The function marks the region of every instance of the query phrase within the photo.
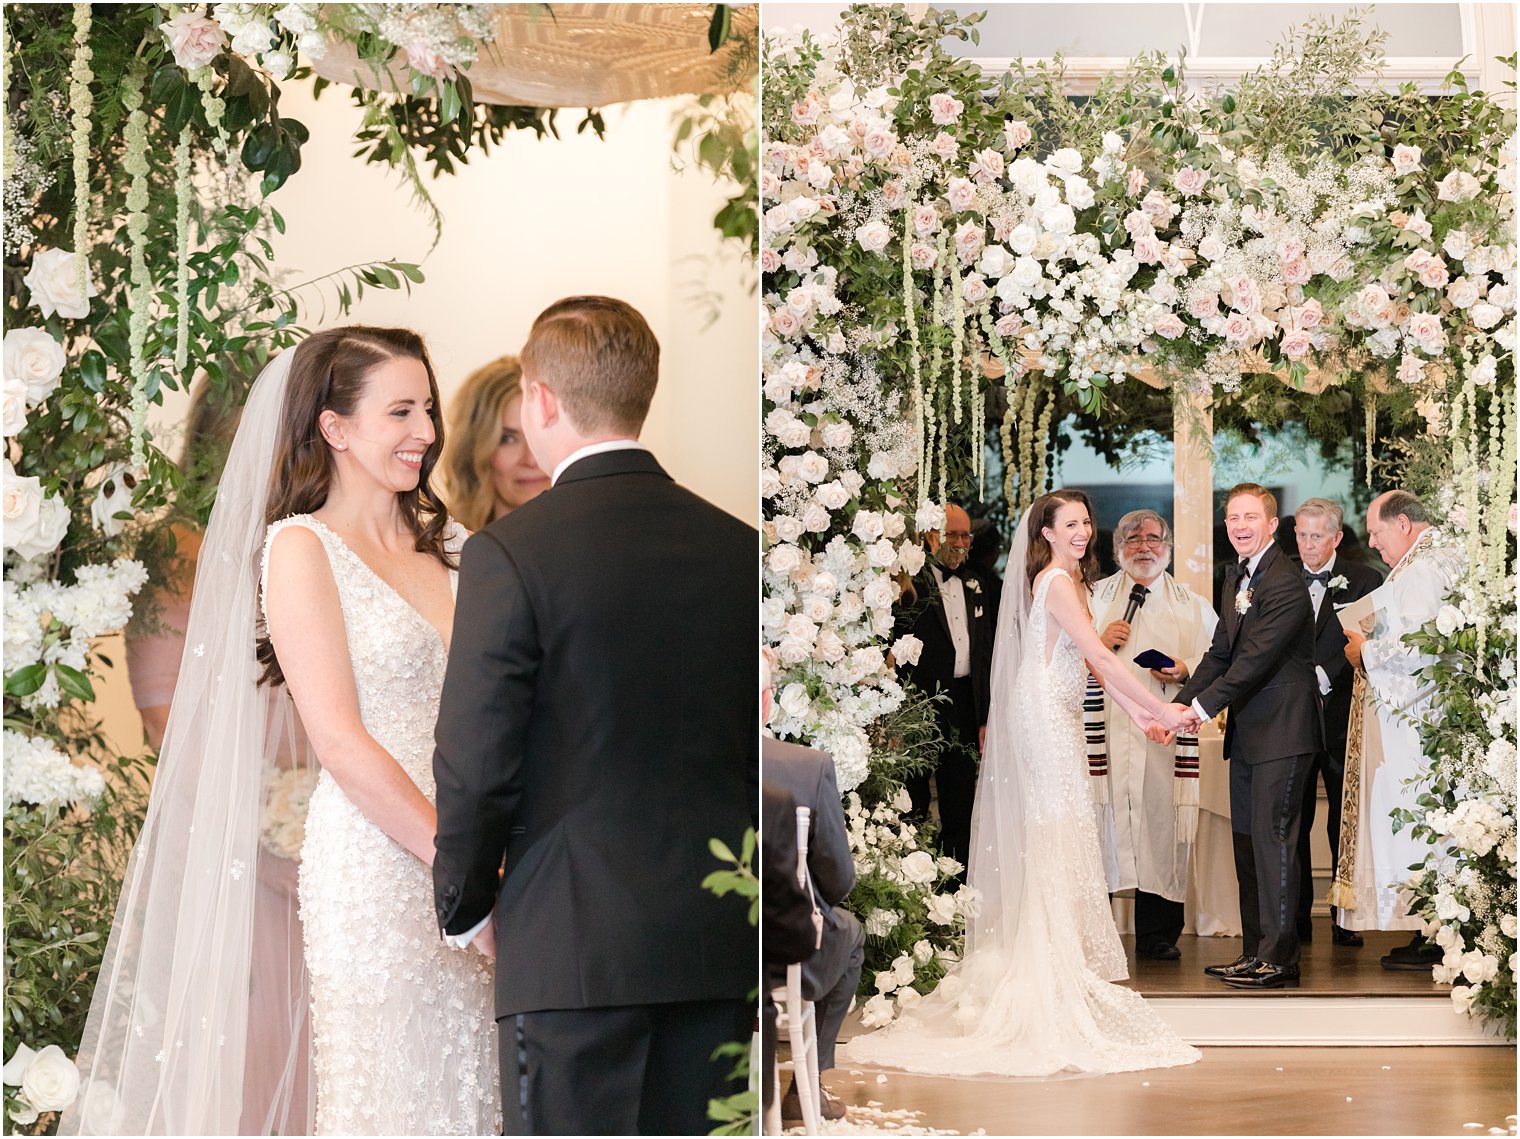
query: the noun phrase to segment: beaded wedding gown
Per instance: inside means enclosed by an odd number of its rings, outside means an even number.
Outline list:
[[[1112,919],[1088,779],[1081,707],[1088,670],[1081,653],[1063,629],[1048,657],[1046,597],[1059,567],[1042,575],[1020,618],[1000,623],[988,741],[977,790],[969,881],[982,897],[967,932],[967,951],[960,969],[890,1026],[841,1046],[840,1064],[893,1067],[933,1075],[1046,1077],[1061,1073],[1109,1073],[1186,1064],[1200,1059],[1198,1051],[1181,1041],[1136,992],[1111,983],[1128,977],[1127,961]],[[1017,612],[1021,601],[1005,588],[1004,609]],[[1024,569],[1010,564],[1008,582],[1013,588]]]
[[[382,832],[353,805],[329,774],[323,771],[311,796],[301,857],[299,896],[311,990],[317,1134],[498,1134],[501,1122],[491,963],[475,950],[448,947],[438,933],[430,868]],[[436,629],[356,555],[334,531],[312,516],[297,515],[269,526],[264,551],[284,527],[303,526],[321,539],[337,584],[363,723],[375,740],[391,754],[429,800],[434,800],[433,733],[446,666],[445,648]],[[453,523],[446,546],[457,555],[464,531]]]

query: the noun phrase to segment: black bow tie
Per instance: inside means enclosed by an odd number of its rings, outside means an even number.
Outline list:
[[[1250,566],[1249,559],[1241,558],[1237,564],[1237,570],[1239,581],[1243,583],[1250,577]]]
[[[1317,572],[1310,571],[1307,569],[1302,569],[1302,575],[1306,583],[1318,582],[1320,584],[1328,587],[1328,583],[1330,575],[1328,570],[1324,570]]]
[[[946,579],[953,577],[964,582],[967,578],[968,572],[968,568],[964,563],[953,570],[942,565],[938,567],[939,573]]]

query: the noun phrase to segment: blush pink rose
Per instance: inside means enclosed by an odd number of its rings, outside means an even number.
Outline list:
[[[1323,311],[1320,302],[1316,299],[1310,299],[1293,311],[1294,324],[1298,329],[1311,330],[1317,328],[1323,321]]]
[[[1248,317],[1235,311],[1229,315],[1224,324],[1223,333],[1227,341],[1236,346],[1244,344],[1250,340],[1252,333],[1252,323]]]
[[[1207,171],[1185,166],[1173,176],[1172,184],[1179,192],[1186,196],[1195,196],[1202,191],[1209,178]]]
[[[976,196],[976,190],[974,184],[968,179],[956,177],[951,177],[945,197],[955,212],[964,212],[974,204]]]
[[[945,125],[955,122],[960,116],[964,108],[963,103],[947,93],[941,92],[931,96],[929,101],[932,119],[935,124]]]
[[[1293,285],[1302,285],[1307,283],[1312,275],[1308,261],[1303,256],[1284,263],[1282,270],[1283,279],[1286,284]]]
[[[1219,311],[1219,299],[1216,294],[1211,293],[1207,294],[1194,294],[1189,301],[1189,312],[1194,318],[1202,320],[1217,315]]]
[[[1167,339],[1174,339],[1182,334],[1185,330],[1185,323],[1174,313],[1167,313],[1156,322],[1155,327],[1156,334]]]
[[[1004,123],[1004,135],[1007,148],[1011,150],[1017,150],[1028,144],[1032,138],[1032,132],[1027,124],[1021,120],[1010,120]]]
[[[194,70],[207,66],[223,51],[226,43],[225,33],[217,22],[197,12],[184,12],[159,25],[177,65],[188,70]]]
[[[913,215],[913,223],[915,231],[921,235],[927,235],[936,231],[939,227],[939,216],[937,211],[932,205],[922,204],[914,208]]]
[[[1280,345],[1283,355],[1292,360],[1300,359],[1308,353],[1312,345],[1312,335],[1308,330],[1299,329],[1289,332],[1283,336]]]
[[[935,248],[924,242],[915,242],[910,249],[910,259],[915,269],[926,270],[932,268],[937,260],[938,254]]]

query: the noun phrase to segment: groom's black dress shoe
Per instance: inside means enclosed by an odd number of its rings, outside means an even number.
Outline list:
[[[1349,930],[1333,924],[1332,929],[1332,940],[1334,945],[1352,947],[1362,947],[1365,941],[1359,932]]]
[[[1180,950],[1173,944],[1163,941],[1154,941],[1136,947],[1136,957],[1154,960],[1178,960],[1181,956]]]
[[[1225,978],[1250,969],[1257,964],[1256,958],[1243,954],[1233,962],[1221,965],[1206,966],[1204,970],[1206,974],[1217,977]]]
[[[1300,986],[1300,968],[1296,965],[1279,966],[1265,961],[1257,961],[1250,969],[1223,977],[1226,983],[1232,987],[1255,989],[1296,988]]]
[[[783,1124],[799,1124],[803,1122],[800,1098],[794,1082],[781,1101],[781,1116]],[[846,1106],[842,1101],[833,1097],[824,1089],[820,1087],[820,1114],[824,1120],[840,1120],[846,1117]]]

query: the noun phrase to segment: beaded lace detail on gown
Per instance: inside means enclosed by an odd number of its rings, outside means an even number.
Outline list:
[[[958,1076],[1049,1076],[1058,1073],[1109,1073],[1188,1064],[1199,1058],[1134,991],[1109,983],[1128,977],[1127,962],[1111,913],[1087,774],[1082,705],[1087,669],[1080,651],[1063,630],[1046,661],[1047,629],[1046,595],[1057,568],[1038,581],[1030,608],[1027,640],[1010,720],[1025,740],[1018,749],[1028,795],[1016,844],[1024,866],[1018,895],[1005,920],[1013,926],[984,935],[938,989],[882,1030],[853,1039],[841,1048],[841,1064],[887,1066],[927,1074]],[[978,885],[978,857],[999,857],[978,847],[972,855],[971,884]]]
[[[475,950],[448,947],[438,934],[430,869],[365,818],[324,770],[310,799],[299,877],[299,898],[312,996],[313,1058],[317,1090],[317,1134],[497,1134],[501,1128],[492,964]],[[313,531],[324,545],[338,589],[363,723],[374,739],[392,755],[430,802],[434,800],[433,736],[447,659],[439,632],[320,521],[302,514],[278,521],[266,533],[265,557],[275,535],[292,524]],[[457,554],[464,532],[452,524],[446,546]]]

